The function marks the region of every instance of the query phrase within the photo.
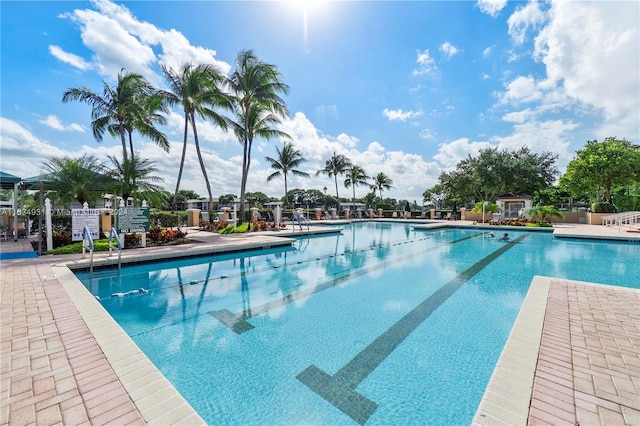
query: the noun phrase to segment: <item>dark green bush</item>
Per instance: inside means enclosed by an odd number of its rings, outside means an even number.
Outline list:
[[[151,211],[150,214],[150,221],[152,225],[156,225],[162,227],[176,227],[186,225],[188,215],[186,211],[169,212],[165,211]]]
[[[612,213],[614,212],[614,208],[613,204],[602,202],[600,203],[593,203],[591,207],[591,211],[594,213]]]

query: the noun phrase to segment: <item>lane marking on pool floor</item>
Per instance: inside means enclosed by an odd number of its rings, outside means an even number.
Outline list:
[[[208,313],[237,334],[241,334],[254,328],[247,320],[255,316],[259,316],[272,310],[277,309],[290,303],[312,295],[333,287],[354,278],[388,266],[393,263],[406,261],[416,256],[422,255],[427,252],[483,235],[482,233],[478,233],[449,242],[440,243],[423,251],[419,251],[397,258],[389,259],[375,265],[355,271],[348,271],[345,275],[334,278],[326,282],[310,288],[303,289],[282,298],[273,300],[248,310],[244,310],[237,315],[226,309],[216,310]]]
[[[508,242],[461,273],[442,287],[404,316],[371,343],[346,364],[334,375],[330,375],[312,364],[296,376],[301,382],[344,413],[360,424],[364,424],[377,408],[378,404],[354,390],[411,333],[432,313],[470,279],[492,262],[515,245]],[[528,236],[524,234],[512,242],[516,244]]]

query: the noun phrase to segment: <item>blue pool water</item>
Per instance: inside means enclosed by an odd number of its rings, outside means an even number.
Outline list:
[[[424,424],[445,425],[470,423],[534,275],[541,275],[640,288],[640,244],[556,239],[546,233],[511,232],[511,244],[487,238],[483,230],[445,229],[426,231],[411,229],[410,225],[371,222],[348,225],[341,234],[297,239],[293,247],[187,259],[123,267],[120,277],[115,270],[95,271],[91,280],[87,273],[76,274],[143,351],[209,424],[275,425],[326,424]],[[111,298],[111,294],[146,288],[149,293]]]

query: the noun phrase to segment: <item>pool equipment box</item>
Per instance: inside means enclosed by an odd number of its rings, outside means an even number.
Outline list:
[[[118,233],[145,233],[149,231],[150,227],[150,207],[123,207],[115,210],[117,229]]]
[[[86,209],[71,209],[72,217],[72,241],[79,241],[83,240],[83,232],[85,225],[88,229],[92,239],[99,239],[99,226],[100,210],[96,209]]]

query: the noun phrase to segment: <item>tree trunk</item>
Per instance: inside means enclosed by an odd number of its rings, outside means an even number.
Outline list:
[[[132,138],[132,132],[128,132],[129,139],[129,143],[131,156],[132,160],[134,157],[134,152]]]
[[[288,192],[287,179],[287,175],[288,174],[284,173],[285,192],[285,205],[288,205]]]
[[[123,151],[123,161],[126,161],[127,157],[127,151],[125,135],[124,126],[123,128],[122,122],[119,126],[119,131],[121,136],[121,140]]]
[[[176,187],[172,203],[172,210],[176,210],[177,199],[181,180],[181,176],[183,171],[184,163],[186,155],[187,138],[188,132],[188,118],[185,112],[185,121],[184,134],[182,155],[177,180]],[[210,216],[210,220],[212,219]]]
[[[204,163],[199,146],[199,144],[194,116],[192,115],[189,117],[194,135],[194,142],[196,149],[199,161],[209,196],[209,202],[208,209],[209,219],[211,220],[213,216],[213,201],[212,192],[210,184]]]

